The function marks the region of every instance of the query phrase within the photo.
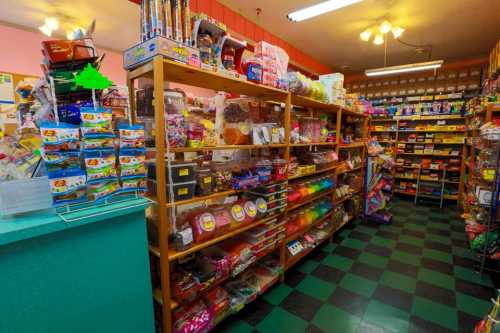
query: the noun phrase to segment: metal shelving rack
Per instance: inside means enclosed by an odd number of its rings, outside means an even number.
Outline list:
[[[337,154],[343,149],[361,149],[362,157],[366,152],[365,144],[368,136],[368,117],[364,115],[340,106],[322,103],[306,97],[296,95],[289,92],[222,75],[216,72],[208,71],[172,61],[161,56],[157,56],[127,73],[127,84],[129,88],[133,122],[137,122],[135,96],[134,91],[136,80],[146,78],[153,80],[154,90],[153,94],[156,156],[166,156],[167,150],[174,153],[214,150],[235,149],[245,149],[256,150],[269,148],[283,150],[284,159],[289,162],[291,149],[297,147],[313,149],[317,146],[330,146],[335,147]],[[194,148],[166,148],[164,89],[166,81],[184,84],[219,91],[224,91],[241,94],[256,98],[262,101],[271,101],[285,104],[284,115],[285,143],[278,145],[261,145],[225,146]],[[170,266],[172,262],[248,230],[264,223],[277,216],[272,216],[231,231],[223,235],[205,242],[197,244],[184,251],[177,251],[170,248],[168,239],[170,224],[170,216],[169,211],[179,206],[199,202],[205,202],[215,199],[236,194],[236,191],[229,191],[172,203],[167,201],[165,171],[166,162],[164,158],[156,158],[157,197],[153,198],[157,205],[157,211],[159,235],[159,246],[150,245],[150,253],[159,258],[160,270],[160,289],[154,289],[153,298],[162,305],[163,325],[163,333],[172,333],[172,310],[179,306],[171,297],[170,278]],[[337,134],[336,143],[300,144],[290,144],[290,135],[291,113],[293,106],[299,106],[309,111],[311,115],[317,112],[330,114],[336,117]],[[358,117],[362,118],[363,129],[362,142],[345,145],[340,145],[341,125],[344,116]],[[282,266],[286,269],[292,266],[309,252],[286,262],[286,242],[282,241],[279,247]],[[336,166],[305,175],[289,177],[289,180],[329,173],[338,178]],[[306,203],[326,197],[330,197],[334,200],[334,191],[326,191]],[[305,203],[298,206],[289,207],[284,214],[296,208],[303,207]],[[335,203],[340,205],[348,199],[342,199]],[[352,172],[364,172],[364,167]],[[305,230],[295,236],[299,237],[308,230]],[[333,236],[334,230],[327,239]]]

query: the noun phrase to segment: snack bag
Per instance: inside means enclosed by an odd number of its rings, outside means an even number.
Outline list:
[[[84,150],[98,149],[114,149],[114,136],[111,134],[88,134],[84,139],[82,143],[82,146]]]
[[[44,159],[46,167],[48,172],[55,172],[59,170],[81,170],[80,151],[48,151],[42,150],[42,158]]]
[[[85,151],[85,163],[87,174],[87,180],[89,183],[106,179],[117,178],[116,165],[116,157],[114,151],[110,150],[98,150],[94,151]]]
[[[56,151],[79,150],[79,145],[80,135],[78,127],[70,124],[62,123],[58,125],[54,123],[50,122],[43,122],[40,127],[40,130],[42,139],[42,143],[46,151]]]
[[[111,109],[99,108],[96,109],[88,107],[82,107],[80,111],[81,118],[82,122],[81,124],[82,134],[85,137],[91,134],[113,134],[112,121],[112,113]]]
[[[145,131],[144,126],[139,124],[137,125],[120,124],[118,127],[119,131],[120,141],[120,148],[145,148]]]
[[[108,179],[107,180],[90,183],[88,184],[87,191],[88,199],[91,201],[98,201],[102,200],[111,196],[119,191],[120,187],[116,178]]]
[[[145,176],[146,172],[145,167],[145,162],[146,158],[145,153],[145,149],[121,149],[119,155],[119,163],[121,168],[120,175],[121,177],[134,176]]]
[[[125,177],[121,179],[122,183],[122,187],[121,191],[125,192],[132,191],[138,191],[142,192],[147,190],[147,186],[145,177],[137,176],[133,176],[129,177]]]
[[[86,200],[85,188],[86,180],[85,172],[81,170],[68,170],[66,171],[60,170],[48,174],[50,186],[54,204],[56,205],[72,203],[84,201]]]

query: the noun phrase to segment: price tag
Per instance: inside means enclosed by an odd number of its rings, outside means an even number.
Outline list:
[[[188,188],[181,188],[179,189],[178,190],[178,195],[187,195],[189,191],[188,192]]]
[[[208,184],[212,183],[212,177],[204,177],[203,182],[204,184]]]
[[[188,176],[189,174],[189,169],[187,168],[182,168],[184,169],[180,169],[179,172],[179,176]]]

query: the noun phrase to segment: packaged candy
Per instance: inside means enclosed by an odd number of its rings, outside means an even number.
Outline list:
[[[88,184],[87,191],[88,199],[91,201],[96,201],[101,200],[114,194],[118,192],[119,188],[118,182],[116,178],[90,183]]]
[[[110,150],[98,150],[94,151],[85,151],[85,163],[87,174],[87,180],[89,183],[100,180],[113,178],[117,178],[116,165],[116,157],[114,151]]]
[[[85,137],[90,134],[113,134],[112,121],[112,113],[111,109],[99,108],[95,109],[90,107],[81,107],[80,112],[82,123],[81,122],[82,135]]]
[[[214,215],[204,210],[199,210],[194,212],[193,212],[189,218],[193,231],[194,238],[196,243],[202,242],[212,238],[215,234],[216,228],[216,220]]]
[[[244,209],[241,204],[237,203],[235,203],[231,208],[231,216],[233,220],[232,228],[233,227],[239,227],[245,221],[245,217],[246,217]]]
[[[145,191],[147,188],[146,180],[145,177],[137,176],[128,176],[130,177],[125,177],[121,179],[122,185],[122,191]]]
[[[42,142],[46,151],[56,151],[79,150],[79,144],[80,136],[78,127],[70,124],[62,123],[57,124],[49,122],[43,122],[40,127]]]
[[[120,173],[120,177],[135,176],[145,176],[146,171],[145,168],[145,149],[121,149],[119,155],[119,163],[121,168]]]
[[[144,126],[139,124],[137,125],[120,124],[118,127],[119,131],[120,141],[120,148],[145,148],[145,131]]]
[[[187,142],[187,132],[188,132],[186,120],[184,116],[180,114],[167,114],[167,124],[166,133],[167,131],[169,145],[172,147],[185,147]]]
[[[111,134],[98,134],[96,135],[92,134],[88,134],[84,139],[82,143],[82,145],[84,150],[97,149],[113,149],[114,147],[114,136]]]
[[[250,201],[248,201],[244,203],[245,218],[245,222],[250,222],[254,220],[257,215],[257,207],[254,202]]]
[[[84,201],[86,198],[85,192],[86,180],[85,172],[81,170],[60,170],[54,172],[48,173],[49,181],[54,204],[64,204]]]
[[[46,151],[42,150],[42,158],[44,159],[46,166],[48,172],[54,172],[58,170],[81,170],[80,151]]]

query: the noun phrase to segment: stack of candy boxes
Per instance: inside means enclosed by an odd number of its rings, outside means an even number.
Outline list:
[[[116,139],[112,124],[112,114],[110,109],[87,107],[81,107],[80,112],[81,122],[80,126],[64,123],[45,122],[41,124],[42,148],[42,156],[46,166],[54,205],[60,205],[90,201],[101,201],[115,194],[120,193],[137,191],[141,192],[145,190],[145,167],[144,128],[140,125],[134,125],[122,124],[118,126],[119,140]]]

